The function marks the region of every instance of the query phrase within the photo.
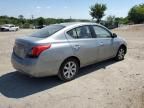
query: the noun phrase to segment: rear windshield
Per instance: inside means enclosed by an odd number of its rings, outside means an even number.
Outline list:
[[[41,38],[45,38],[50,36],[57,32],[65,27],[66,26],[58,25],[49,25],[51,26],[46,26],[46,27],[42,29],[37,32],[36,32],[29,36]]]

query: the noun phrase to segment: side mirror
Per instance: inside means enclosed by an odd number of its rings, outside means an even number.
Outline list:
[[[112,35],[112,38],[116,38],[117,36],[116,32],[115,34],[114,32]]]

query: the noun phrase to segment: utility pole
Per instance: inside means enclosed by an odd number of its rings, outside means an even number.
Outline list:
[[[72,17],[70,15],[70,23],[72,21]]]
[[[31,15],[32,25],[35,26],[34,21],[34,17],[35,16]]]

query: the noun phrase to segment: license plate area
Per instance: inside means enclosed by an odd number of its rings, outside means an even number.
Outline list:
[[[18,57],[23,58],[25,57],[25,51],[24,46],[20,45],[19,46],[18,44],[14,46],[14,52]]]

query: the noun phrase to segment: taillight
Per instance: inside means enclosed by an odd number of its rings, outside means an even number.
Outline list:
[[[28,55],[32,57],[37,57],[44,51],[50,48],[51,46],[51,44],[47,44],[49,45],[39,45],[32,48],[31,54]]]

